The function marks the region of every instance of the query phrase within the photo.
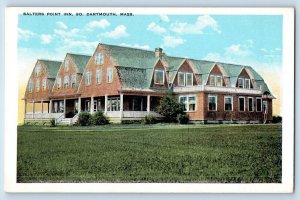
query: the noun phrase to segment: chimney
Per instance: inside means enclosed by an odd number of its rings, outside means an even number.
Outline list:
[[[155,48],[155,57],[157,57],[162,58],[163,53],[163,49],[161,48]]]

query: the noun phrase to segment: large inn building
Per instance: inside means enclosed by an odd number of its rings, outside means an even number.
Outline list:
[[[172,93],[178,96],[178,101],[184,104],[186,112],[192,121],[213,122],[264,122],[272,120],[272,102],[274,98],[264,80],[252,67],[239,65],[191,59],[166,55],[160,47],[153,51],[103,44],[99,44],[92,56],[79,55],[67,53],[63,62],[44,60],[38,60],[29,79],[25,95],[25,115],[24,122],[43,121],[55,118],[58,123],[73,124],[78,118],[78,113],[85,111],[92,113],[101,110],[113,121],[128,120],[142,118],[148,114],[158,115],[157,110],[160,99],[165,95]]]

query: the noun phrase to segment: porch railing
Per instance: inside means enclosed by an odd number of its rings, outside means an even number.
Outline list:
[[[33,113],[35,114],[31,113],[29,113],[29,112],[25,114],[25,119],[35,119],[33,118],[40,119],[48,119],[55,118],[55,119],[60,117],[63,113]]]
[[[155,116],[159,117],[162,116],[157,113],[152,111],[149,112],[149,113],[146,111],[123,111],[122,117],[127,118],[142,118],[149,114],[155,115]],[[106,115],[109,117],[114,118],[120,118],[121,116],[121,112],[119,111],[108,111]]]

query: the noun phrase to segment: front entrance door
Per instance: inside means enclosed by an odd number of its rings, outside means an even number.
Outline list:
[[[263,113],[266,114],[268,113],[268,102],[267,101],[263,101]]]

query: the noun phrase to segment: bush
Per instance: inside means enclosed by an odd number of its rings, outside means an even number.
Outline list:
[[[144,124],[155,124],[156,122],[156,117],[153,115],[149,114],[150,115],[146,115],[144,118]]]
[[[282,123],[282,117],[280,116],[273,116],[272,123]]]
[[[188,124],[189,120],[189,116],[186,114],[178,114],[177,116],[177,120],[179,124]]]
[[[53,117],[51,120],[50,118],[50,127],[55,127],[56,125],[56,121]]]
[[[94,113],[91,118],[92,124],[95,125],[102,125],[109,124],[109,119],[102,113],[104,112],[99,111],[95,113]]]
[[[91,125],[91,114],[88,112],[81,112],[79,115],[78,120],[78,124],[82,126],[86,126]]]
[[[185,114],[184,111],[184,106],[183,104],[178,102],[178,97],[177,99],[174,95],[168,94],[170,95],[165,96],[161,99],[160,104],[158,108],[158,112],[162,115],[164,116],[164,121],[167,122],[177,122],[177,115],[180,114]]]

